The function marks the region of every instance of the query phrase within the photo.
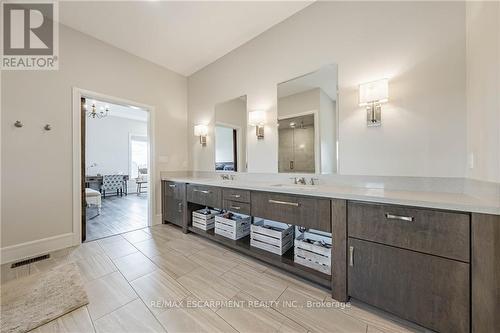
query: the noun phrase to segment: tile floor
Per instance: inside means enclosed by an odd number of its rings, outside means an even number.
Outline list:
[[[342,308],[332,299],[328,292],[292,276],[192,234],[184,234],[176,227],[168,225],[159,225],[87,243],[53,253],[50,259],[12,270],[6,264],[1,267],[2,282],[39,272],[66,262],[76,262],[80,269],[90,301],[88,305],[37,328],[34,332],[258,332],[342,332],[355,333],[424,332],[420,328],[359,303],[349,303]]]

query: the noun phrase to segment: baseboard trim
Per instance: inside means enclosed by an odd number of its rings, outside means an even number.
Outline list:
[[[1,264],[12,262],[51,252],[68,247],[73,245],[75,235],[72,232],[60,235],[54,236],[38,240],[23,243],[5,247],[0,249],[0,260]]]

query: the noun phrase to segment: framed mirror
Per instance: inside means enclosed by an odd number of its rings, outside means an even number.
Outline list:
[[[306,173],[329,174],[337,172],[337,151],[338,115],[337,106],[338,102],[337,85],[337,64],[332,64],[323,67],[316,71],[278,84],[278,171],[284,173]]]
[[[224,102],[220,103],[215,106],[215,170],[222,172],[245,172],[247,169],[247,154],[246,150],[247,134],[247,99],[246,95]]]

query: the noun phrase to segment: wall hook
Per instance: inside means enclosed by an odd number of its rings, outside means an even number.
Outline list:
[[[14,124],[15,127],[20,128],[24,126],[24,125],[21,121],[17,120]]]
[[[52,128],[50,124],[46,124],[44,127],[44,128],[46,131],[50,131]]]

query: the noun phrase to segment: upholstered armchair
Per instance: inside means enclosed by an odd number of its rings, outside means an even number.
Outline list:
[[[122,196],[123,194],[123,175],[104,175],[103,178],[102,193],[104,198],[105,198],[107,193],[114,193],[116,190],[116,195],[118,195]]]

